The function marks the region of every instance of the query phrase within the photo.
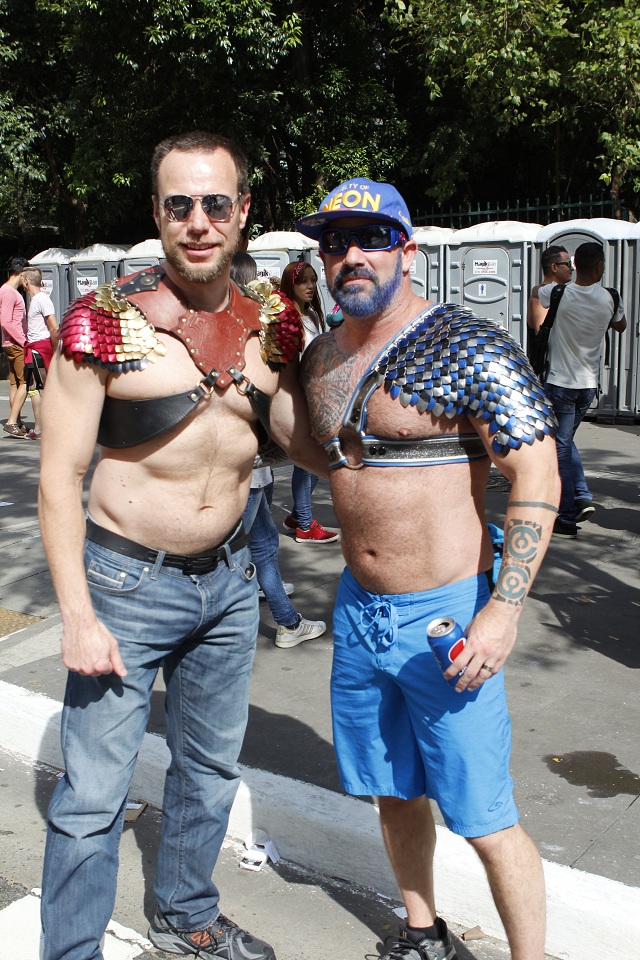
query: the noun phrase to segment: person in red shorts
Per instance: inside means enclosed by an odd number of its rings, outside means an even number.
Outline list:
[[[40,392],[44,386],[44,382],[57,342],[57,334],[58,326],[55,315],[53,302],[43,288],[42,272],[39,268],[30,267],[23,273],[23,285],[30,299],[27,320],[27,342],[25,346],[25,363],[27,387],[32,403],[35,421],[34,428],[26,434],[27,439],[39,440],[41,436],[40,413]]]

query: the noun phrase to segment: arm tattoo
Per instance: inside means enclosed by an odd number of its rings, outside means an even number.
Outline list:
[[[541,525],[531,521],[517,519],[509,521],[505,534],[504,555],[500,572],[493,596],[498,601],[517,606],[522,606],[530,585],[532,577],[530,564],[535,560],[540,542],[542,529]]]
[[[321,442],[330,438],[339,430],[344,412],[354,390],[353,373],[357,355],[347,356],[337,347],[333,333],[315,338],[304,354],[300,374],[300,379],[306,396],[314,436]]]
[[[556,506],[544,502],[528,501],[512,501],[508,506],[519,507],[524,507],[544,509],[551,511],[555,514],[559,511]]]
[[[289,457],[281,447],[274,440],[269,440],[260,446],[254,462],[253,467],[274,466],[290,463]]]

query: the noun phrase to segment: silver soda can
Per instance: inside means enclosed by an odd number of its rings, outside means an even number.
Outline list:
[[[451,664],[462,651],[466,643],[466,638],[462,629],[452,617],[438,617],[430,622],[427,627],[427,636],[436,660],[444,674]],[[456,684],[461,673],[446,681],[452,686]]]

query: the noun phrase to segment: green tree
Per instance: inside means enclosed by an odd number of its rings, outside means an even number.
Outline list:
[[[300,32],[296,14],[290,12],[278,20],[269,0],[137,0],[72,0],[62,3],[40,0],[20,4],[20,26],[18,30],[15,4],[0,6],[0,34],[14,61],[0,67],[0,91],[11,91],[2,119],[2,131],[16,129],[28,109],[31,119],[20,141],[29,148],[32,180],[44,174],[55,198],[57,216],[67,241],[78,246],[96,237],[135,240],[153,230],[148,195],[148,161],[154,144],[164,136],[201,126],[232,135],[249,148],[261,141],[268,113],[277,108],[280,92],[270,80],[289,46],[296,44]]]
[[[392,26],[383,18],[384,0],[329,0],[321,5],[296,0],[97,0],[0,0],[0,42],[6,55],[0,67],[0,131],[6,159],[0,178],[4,210],[27,209],[32,220],[52,216],[61,228],[61,243],[79,246],[96,239],[136,241],[153,231],[148,194],[148,161],[153,146],[163,136],[199,126],[234,136],[246,149],[253,169],[254,220],[265,229],[290,225],[336,182],[350,175],[391,176],[406,150],[406,127],[394,90],[394,73],[401,61],[391,48]]]
[[[263,142],[263,152],[257,165],[258,191],[264,190],[263,225],[268,228],[275,225],[292,227],[297,217],[316,207],[320,199],[335,185],[349,176],[357,175],[383,179],[396,173],[407,147],[405,122],[394,89],[394,73],[400,61],[391,48],[392,29],[383,16],[384,0],[328,0],[322,4],[294,0],[292,5],[301,27],[299,43],[290,47],[278,73],[281,83],[280,111],[271,113],[269,135]],[[283,1],[282,8],[291,6]]]
[[[399,43],[414,52],[423,84],[422,104],[428,132],[415,170],[430,173],[430,194],[440,200],[470,192],[478,195],[482,183],[566,196],[573,189],[589,189],[600,179],[637,204],[640,66],[637,31],[639,4],[630,0],[516,0],[465,0],[453,8],[442,0],[387,0],[386,14],[399,33]]]

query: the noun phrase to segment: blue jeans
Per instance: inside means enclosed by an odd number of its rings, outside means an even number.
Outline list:
[[[264,593],[272,615],[276,623],[289,627],[295,626],[298,621],[298,615],[285,592],[277,556],[279,545],[279,534],[270,510],[274,487],[274,481],[262,488],[252,488],[243,517],[245,529],[250,531],[249,545],[252,559],[256,567],[258,582]]]
[[[595,396],[595,388],[575,389],[546,384],[545,392],[551,403],[559,424],[556,439],[559,472],[562,486],[558,517],[565,522],[575,523],[576,513],[575,500],[591,500],[592,496],[588,488],[581,459],[573,438]]]
[[[291,515],[297,522],[299,528],[306,530],[310,528],[312,521],[311,497],[319,478],[315,475],[295,465],[292,474],[292,486],[293,508]]]
[[[87,578],[96,615],[116,636],[128,674],[123,680],[114,674],[92,677],[69,673],[63,711],[61,738],[66,771],[50,802],[42,891],[42,922],[44,934],[44,960],[101,960],[99,943],[112,913],[115,898],[119,843],[129,786],[149,715],[152,685],[161,665],[166,685],[167,742],[172,757],[165,781],[162,835],[154,890],[160,909],[177,928],[192,930],[206,927],[217,918],[219,893],[211,878],[239,782],[237,763],[247,721],[249,684],[258,627],[258,600],[253,567],[247,547],[233,554],[207,575],[186,575],[176,568],[161,567],[161,556],[152,567],[88,541],[84,547]]]

